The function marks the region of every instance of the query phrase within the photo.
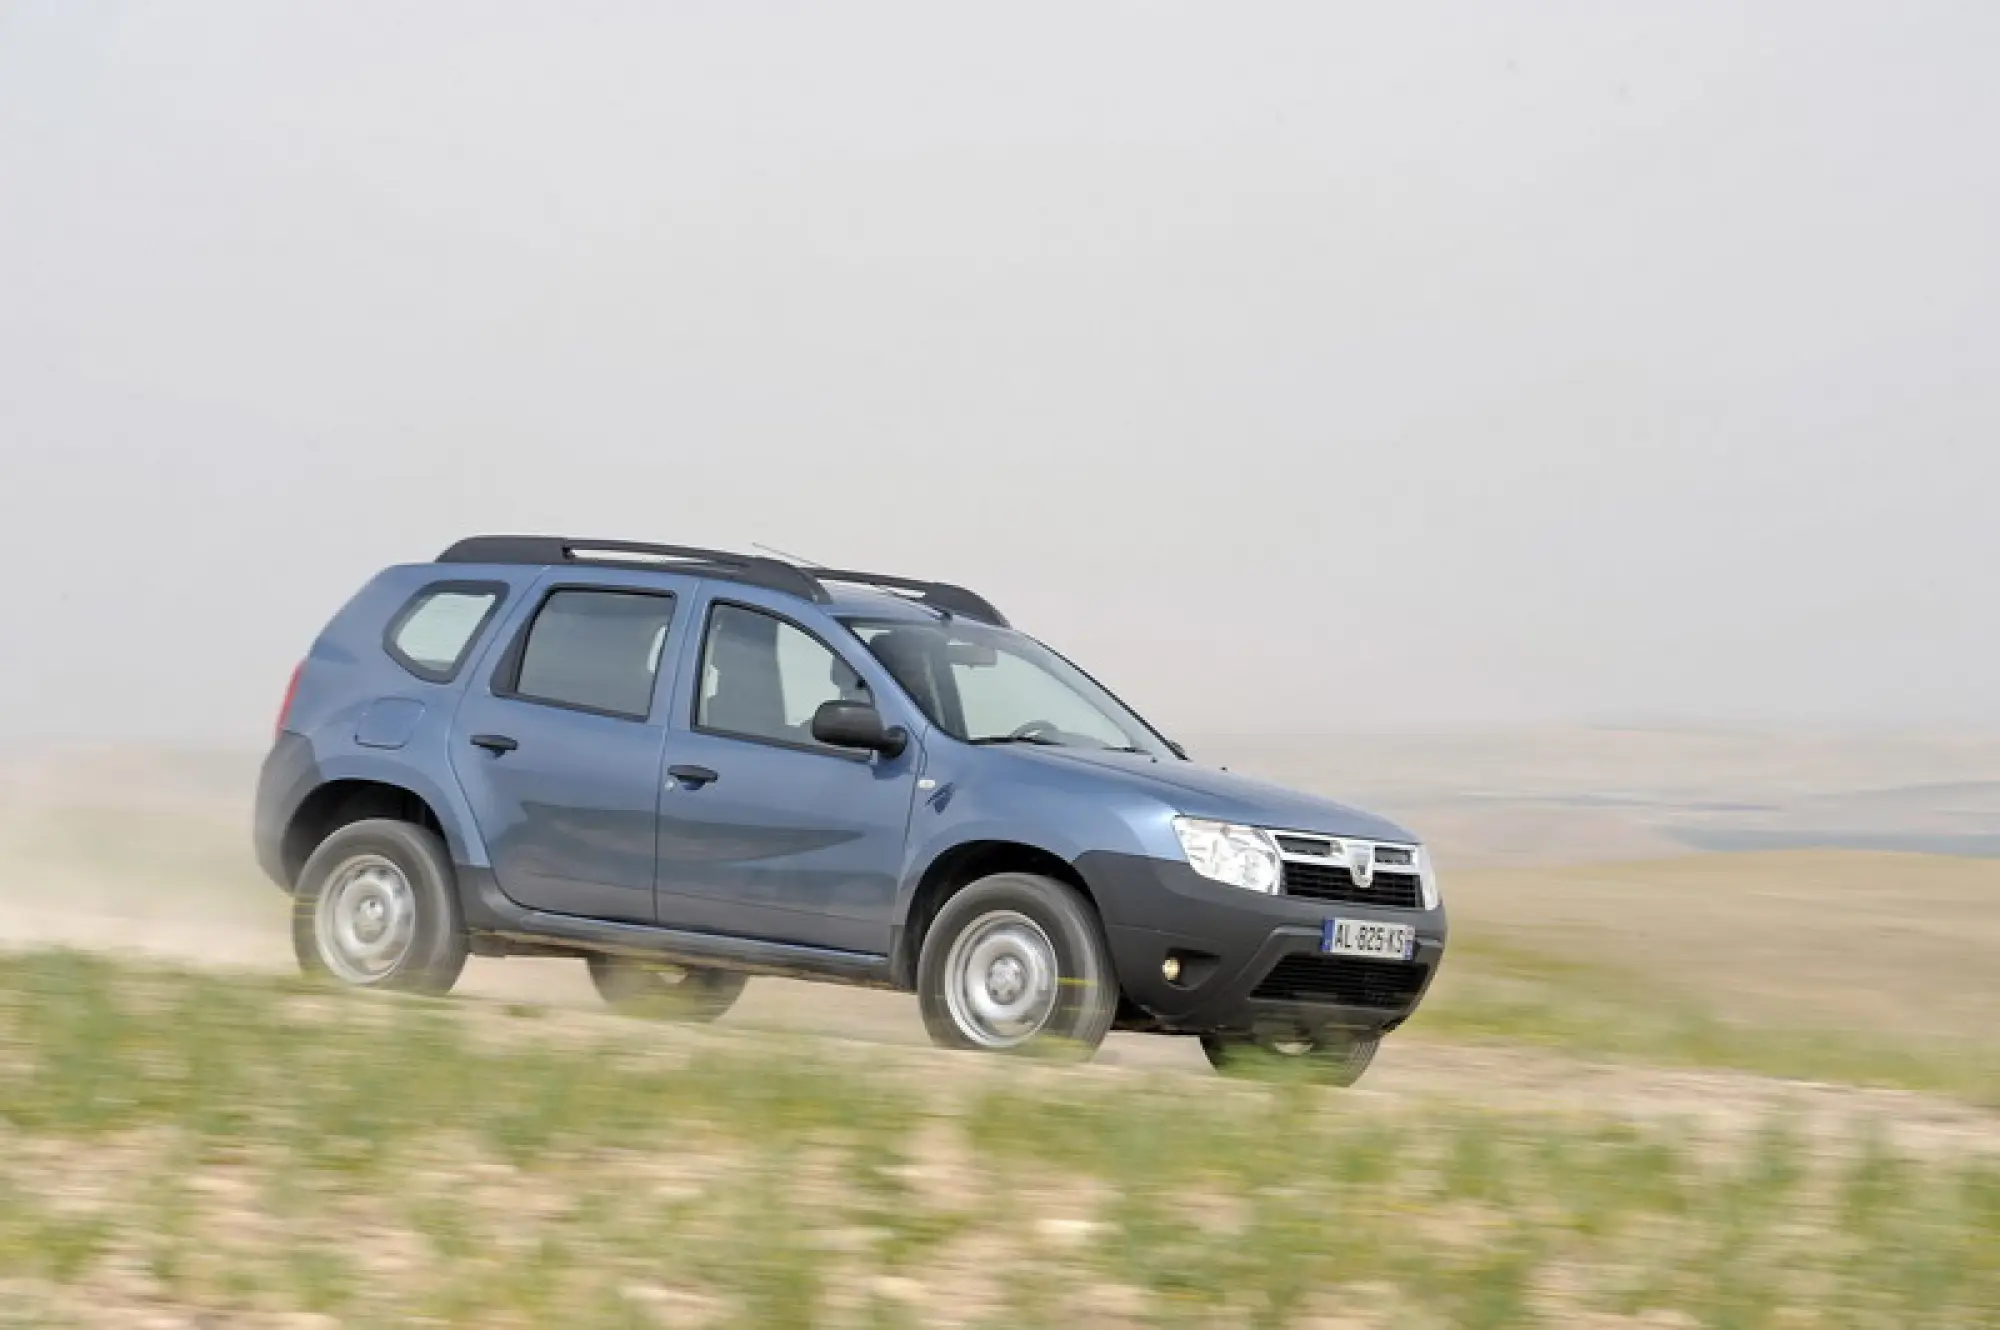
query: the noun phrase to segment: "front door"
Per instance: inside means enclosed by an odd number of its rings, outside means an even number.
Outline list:
[[[655,825],[666,732],[657,707],[663,662],[675,660],[676,608],[686,600],[659,589],[657,577],[649,587],[607,582],[560,584],[546,590],[485,681],[474,681],[453,720],[451,757],[489,851],[499,890],[520,905],[557,913],[628,922],[653,923]]]
[[[810,738],[810,721],[820,703],[838,698],[875,698],[859,673],[822,635],[745,593],[720,595],[707,606],[691,674],[677,686],[659,815],[657,911],[661,924],[876,955],[886,954],[921,752],[915,741],[894,759],[826,747]]]

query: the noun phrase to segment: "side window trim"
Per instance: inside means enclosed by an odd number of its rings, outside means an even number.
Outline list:
[[[716,612],[720,608],[731,608],[763,616],[794,629],[822,647],[860,678],[872,696],[876,693],[851,660],[815,629],[771,607],[716,594],[710,598],[703,612],[701,630],[694,660],[687,717],[690,730],[703,735],[861,763],[871,761],[871,754],[810,742],[800,742],[706,725],[701,720],[702,694]]]
[[[400,668],[423,681],[436,684],[451,684],[477,652],[477,648],[505,604],[512,589],[507,582],[449,579],[427,582],[409,596],[384,627],[381,644],[384,651]],[[444,594],[493,597],[491,602],[466,638],[450,667],[442,670],[424,664],[409,656],[398,643],[397,638],[420,609],[435,597]]]
[[[680,613],[682,597],[677,592],[664,588],[590,582],[562,581],[543,586],[538,599],[526,615],[488,677],[488,686],[493,696],[511,701],[642,724],[649,722],[658,706],[658,684],[663,669],[668,663],[667,645],[672,640],[674,624]],[[648,709],[642,714],[520,692],[518,682],[530,637],[545,608],[555,596],[565,592],[580,592],[651,597],[668,601],[671,606],[660,646],[653,662]]]

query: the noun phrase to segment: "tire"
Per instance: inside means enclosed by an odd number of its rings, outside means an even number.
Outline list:
[[[657,1016],[696,1022],[710,1022],[720,1017],[732,1007],[747,985],[748,977],[742,973],[703,967],[681,967],[604,954],[593,954],[585,958],[591,979],[603,1001],[624,1014]]]
[[[352,987],[443,995],[456,984],[469,951],[460,913],[454,874],[446,847],[435,832],[395,819],[367,819],[338,828],[315,849],[301,871],[294,895],[292,931],[295,952],[302,972]]]
[[[1107,1036],[1118,1007],[1118,987],[1099,920],[1090,902],[1061,880],[1008,871],[973,882],[948,900],[924,936],[915,980],[920,1009],[930,1040],[941,1047],[1001,1052],[1052,1051],[1066,1046],[1088,1058]]]
[[[1381,1035],[1357,1035],[1328,1031],[1291,1041],[1215,1035],[1201,1035],[1201,1045],[1213,1068],[1228,1075],[1254,1075],[1267,1069],[1304,1068],[1311,1079],[1341,1088],[1354,1085],[1371,1065],[1381,1041]]]

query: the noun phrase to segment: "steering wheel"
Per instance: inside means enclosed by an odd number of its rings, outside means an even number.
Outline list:
[[[1060,727],[1046,720],[1031,720],[1013,730],[1008,737],[1014,740],[1026,739],[1038,735],[1045,737],[1061,734]]]

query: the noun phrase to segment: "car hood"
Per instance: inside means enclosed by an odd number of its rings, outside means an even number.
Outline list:
[[[1094,769],[1107,778],[1143,787],[1184,814],[1272,828],[1415,844],[1418,839],[1406,829],[1379,816],[1294,789],[1186,761],[1087,749],[1024,746],[1016,750],[1038,761]]]

